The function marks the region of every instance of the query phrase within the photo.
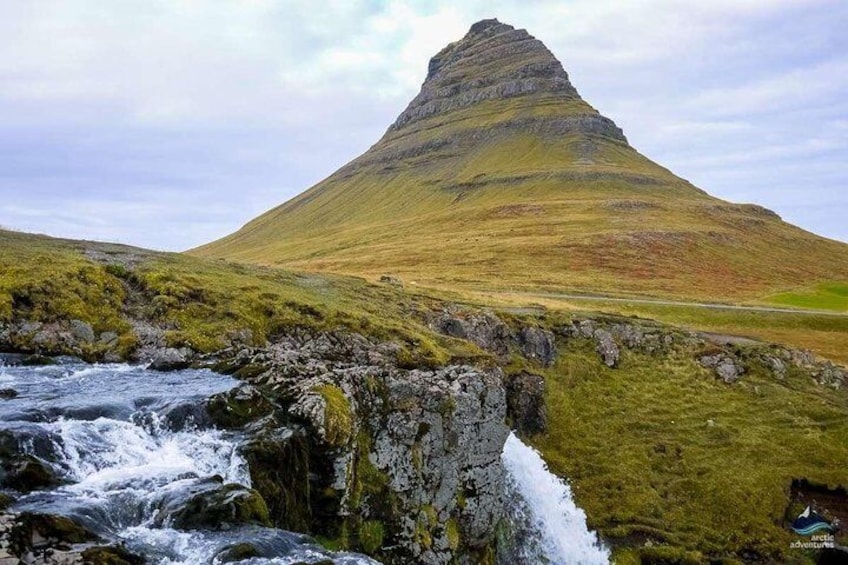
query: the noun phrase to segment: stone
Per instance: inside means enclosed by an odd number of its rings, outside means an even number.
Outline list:
[[[9,388],[0,389],[0,399],[6,400],[10,400],[18,397],[18,393],[15,389]]]
[[[171,493],[163,500],[159,502],[159,512],[156,516],[155,522],[157,526],[169,526],[177,529],[188,530],[204,529],[219,530],[233,525],[252,524],[270,527],[271,523],[266,502],[257,491],[235,484],[223,484],[220,477],[211,477],[197,482],[181,490]]]
[[[70,320],[70,332],[76,340],[86,343],[91,343],[95,341],[95,333],[91,325],[80,320]]]
[[[119,336],[117,332],[111,331],[101,332],[98,341],[99,344],[106,347],[113,347],[117,345],[119,340]]]
[[[526,327],[521,329],[518,336],[518,343],[524,356],[528,359],[536,361],[546,367],[551,365],[556,356],[556,347],[554,335],[549,331],[534,327]]]
[[[393,286],[401,288],[403,287],[403,283],[399,278],[389,275],[382,275],[380,278],[380,282]]]
[[[737,381],[745,372],[743,367],[737,363],[735,359],[726,354],[715,354],[703,356],[699,359],[699,363],[706,368],[712,368],[717,377],[726,383],[731,384]]]
[[[229,391],[215,395],[208,400],[206,409],[212,421],[216,426],[224,428],[240,428],[258,419],[268,415],[273,411],[273,405],[258,389],[248,384],[243,384]]]
[[[157,351],[150,361],[149,368],[158,371],[171,371],[184,369],[189,367],[193,353],[189,348],[164,348]]]
[[[595,329],[593,336],[596,342],[596,350],[601,357],[604,364],[612,369],[617,366],[620,358],[620,351],[612,335],[609,331],[602,329]]]
[[[545,401],[545,382],[543,376],[525,372],[507,376],[506,386],[507,414],[515,430],[524,435],[531,435],[545,432],[547,428],[547,417]]]

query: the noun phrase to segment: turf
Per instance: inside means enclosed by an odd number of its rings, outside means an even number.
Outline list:
[[[697,365],[691,352],[682,351],[662,358],[627,351],[618,370],[604,367],[588,343],[573,343],[546,375],[549,432],[533,440],[555,471],[570,478],[578,504],[587,511],[591,524],[610,540],[617,540],[620,556],[628,555],[627,547],[643,548],[646,540],[671,547],[677,556],[685,556],[693,562],[726,559],[803,563],[809,556],[789,549],[793,536],[784,527],[791,481],[801,477],[832,486],[848,483],[845,467],[838,463],[848,458],[848,394],[819,387],[803,374],[791,374],[781,381],[769,373],[753,367],[741,382],[728,386]]]
[[[770,298],[771,303],[811,309],[828,310],[842,312],[848,312],[848,284],[836,283],[827,283],[817,285],[811,289],[778,294]]]

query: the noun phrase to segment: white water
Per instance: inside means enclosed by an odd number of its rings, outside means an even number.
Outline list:
[[[251,486],[249,469],[238,448],[242,438],[236,433],[194,426],[190,420],[163,416],[170,408],[204,403],[208,396],[234,387],[236,380],[206,371],[185,371],[163,374],[125,365],[73,365],[30,368],[0,366],[0,383],[14,385],[20,396],[0,403],[0,426],[24,432],[40,429],[39,441],[22,435],[18,445],[24,451],[38,457],[36,445],[52,444],[49,457],[55,470],[69,483],[52,490],[34,492],[19,499],[16,509],[67,515],[108,540],[118,541],[156,565],[196,565],[217,563],[216,555],[236,542],[252,542],[266,557],[250,559],[251,565],[284,565],[332,560],[336,565],[376,565],[375,561],[356,554],[327,552],[300,534],[256,526],[236,526],[220,531],[177,531],[156,518],[164,501],[205,479],[218,476],[222,482]]]
[[[521,442],[514,434],[510,434],[504,447],[502,460],[507,472],[511,490],[510,519],[518,544],[510,550],[513,563],[569,565],[592,565],[609,564],[609,551],[602,546],[596,534],[588,529],[585,514],[573,501],[570,487],[562,480],[550,472],[546,464],[538,452]]]

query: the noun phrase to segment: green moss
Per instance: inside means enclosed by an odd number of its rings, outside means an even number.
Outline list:
[[[446,523],[445,527],[445,531],[450,547],[452,551],[456,551],[459,546],[460,542],[460,533],[459,526],[457,522],[454,518],[450,518]]]
[[[131,553],[121,546],[107,546],[103,547],[91,547],[83,551],[81,555],[86,565],[142,565],[146,562],[144,558]]]
[[[358,529],[358,535],[359,545],[366,554],[373,555],[382,547],[385,533],[383,523],[379,521],[372,520],[363,522]]]
[[[26,512],[18,516],[17,520],[10,534],[12,548],[14,553],[22,555],[30,549],[34,535],[55,540],[60,543],[73,544],[83,543],[95,539],[93,534],[70,519],[63,516],[46,514],[39,514]]]
[[[334,447],[340,447],[347,444],[351,439],[353,431],[353,417],[350,403],[342,390],[334,385],[328,384],[317,387],[314,391],[321,395],[325,402],[324,419],[324,429],[327,442]]]
[[[310,472],[309,459],[309,441],[299,434],[281,440],[273,432],[267,435],[258,437],[243,447],[243,454],[249,466],[252,485],[267,503],[271,520],[276,527],[296,531],[310,531],[312,527],[313,496],[309,476]]]

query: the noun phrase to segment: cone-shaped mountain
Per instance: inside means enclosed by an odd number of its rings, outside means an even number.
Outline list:
[[[491,19],[475,23],[464,37],[432,57],[422,89],[373,147],[309,190],[254,220],[233,234],[193,251],[200,255],[296,268],[378,276],[387,272],[419,284],[471,289],[559,289],[718,299],[755,299],[785,289],[832,280],[848,280],[848,245],[828,240],[782,222],[776,214],[758,206],[732,204],[716,199],[638,153],[613,121],[603,116],[581,98],[563,67],[543,43],[524,31]]]

